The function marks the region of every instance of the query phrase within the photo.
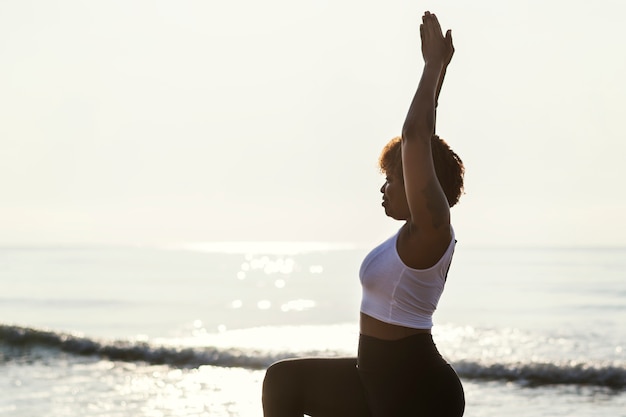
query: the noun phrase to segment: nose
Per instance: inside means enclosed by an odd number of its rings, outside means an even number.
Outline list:
[[[380,192],[384,194],[386,186],[387,186],[387,182],[386,182],[381,186],[380,191]]]

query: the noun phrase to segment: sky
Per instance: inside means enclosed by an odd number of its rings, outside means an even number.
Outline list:
[[[569,0],[506,2],[495,0],[458,1],[278,0],[257,1],[169,0],[7,0],[0,5],[0,245],[137,244],[147,245],[226,241],[309,241],[376,243],[395,231],[401,224],[384,216],[379,189],[384,181],[376,166],[380,149],[399,132],[422,70],[418,25],[425,9],[437,14],[444,30],[451,27],[456,50],[440,98],[437,128],[466,164],[466,193],[451,213],[458,240],[469,245],[626,246],[625,138],[623,126],[626,91],[625,4],[622,0],[588,2]]]

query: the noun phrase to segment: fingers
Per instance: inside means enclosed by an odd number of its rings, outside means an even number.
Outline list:
[[[452,50],[453,52],[454,50],[454,49],[452,37],[451,31],[449,28],[446,33],[445,38],[446,42]]]
[[[431,30],[433,30],[434,34],[443,37],[442,29],[435,14],[430,14],[431,24]]]
[[[425,29],[424,28],[424,32],[430,32],[430,12],[426,11],[422,17],[422,25]]]
[[[422,17],[422,23],[420,26],[420,35],[422,43],[422,54],[425,62],[441,62],[444,66],[448,65],[454,53],[454,49],[451,30],[447,30],[444,36],[439,22],[435,14],[426,11]]]
[[[438,37],[443,37],[442,29],[435,14],[433,14],[428,11],[426,11],[422,17],[422,23],[426,28],[428,35]]]
[[[455,51],[452,38],[451,30],[449,28],[446,33],[445,40],[448,49],[449,55],[446,61],[445,65],[447,66],[450,62],[451,61]]]

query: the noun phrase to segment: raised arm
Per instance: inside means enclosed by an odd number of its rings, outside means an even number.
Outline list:
[[[402,155],[404,184],[410,211],[409,232],[404,244],[399,248],[413,265],[420,267],[427,267],[437,262],[451,240],[450,213],[448,202],[436,175],[431,148],[431,138],[434,134],[437,100],[446,69],[454,51],[450,30],[444,36],[436,16],[426,11],[423,17],[420,27],[424,65],[419,85],[411,104],[402,131]]]

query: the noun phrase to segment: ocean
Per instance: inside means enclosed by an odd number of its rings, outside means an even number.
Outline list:
[[[359,264],[369,249],[347,244],[287,242],[230,242],[156,247],[0,247],[0,416],[22,417],[45,416],[161,417],[178,416],[261,416],[261,385],[266,367],[283,357],[355,355],[358,336]],[[527,416],[626,417],[626,248],[507,248],[467,247],[459,242],[446,287],[434,320],[433,336],[441,352],[460,374],[466,393],[466,417]]]

